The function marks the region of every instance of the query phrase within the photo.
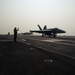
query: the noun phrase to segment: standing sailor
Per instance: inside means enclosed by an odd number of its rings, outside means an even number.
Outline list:
[[[19,29],[18,27],[18,30],[15,26],[14,31],[14,42],[16,42],[17,36],[17,32]]]

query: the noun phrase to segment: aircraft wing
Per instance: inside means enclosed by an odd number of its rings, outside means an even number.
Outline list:
[[[31,30],[30,32],[42,33],[52,33],[52,30],[39,30],[33,31]]]
[[[54,28],[53,29],[41,30],[31,30],[30,32],[42,33],[67,33],[65,31],[60,29]]]

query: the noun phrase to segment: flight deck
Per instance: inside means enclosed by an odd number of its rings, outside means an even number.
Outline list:
[[[28,36],[18,35],[17,42],[14,42],[13,39],[13,35],[7,36],[8,35],[4,35],[0,36],[0,75],[74,75],[75,73],[75,47],[74,43],[75,43],[73,40],[58,38],[53,38],[43,37],[43,38],[39,36],[30,36],[30,35]],[[63,41],[65,42],[62,42]],[[71,42],[73,43],[70,43]]]
[[[24,40],[24,43],[29,43],[33,45],[43,49],[46,50],[56,53],[69,57],[74,58],[75,60],[75,38],[73,37],[66,37],[62,36],[64,37],[51,38],[47,37],[35,36],[23,36],[22,39],[23,42]],[[70,38],[71,38],[71,39],[70,40]],[[72,38],[73,38],[73,39],[72,40]]]

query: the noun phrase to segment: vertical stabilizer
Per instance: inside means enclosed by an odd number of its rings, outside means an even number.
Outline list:
[[[48,29],[47,28],[46,24],[43,29],[44,30]]]
[[[43,29],[39,26],[41,25],[38,25],[39,29],[41,30]]]

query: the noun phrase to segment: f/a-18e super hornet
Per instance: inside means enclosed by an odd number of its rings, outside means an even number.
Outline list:
[[[26,33],[21,33],[19,34],[27,35],[31,35],[33,33],[31,32],[24,32]]]
[[[38,26],[40,30],[30,30],[30,32],[42,33],[42,38],[44,35],[48,35],[49,37],[54,36],[52,37],[56,37],[58,33],[67,33],[65,31],[58,28],[54,28],[48,29],[47,28],[46,24],[43,29],[39,26],[41,25],[38,25]]]

